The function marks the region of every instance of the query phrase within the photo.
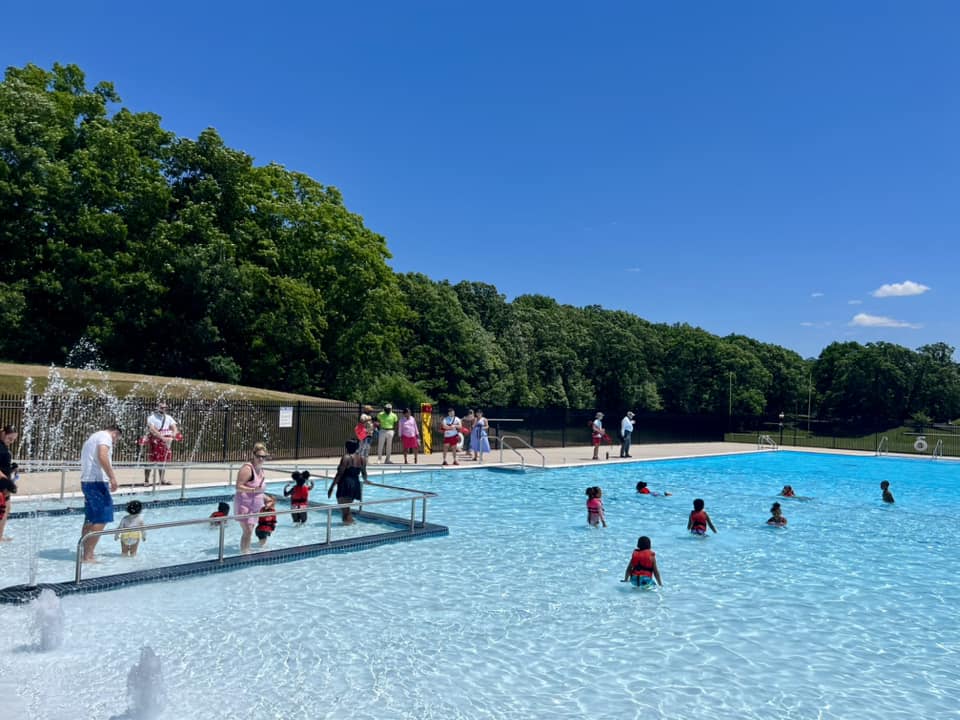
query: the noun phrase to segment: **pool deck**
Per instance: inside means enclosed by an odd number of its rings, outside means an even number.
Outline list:
[[[502,460],[500,450],[486,455],[482,464],[460,454],[459,465],[442,466],[441,453],[421,454],[416,465],[411,461],[404,466],[402,453],[393,454],[393,464],[379,463],[373,457],[368,467],[373,479],[386,473],[418,470],[422,468],[452,472],[481,467],[502,467],[517,468],[522,462],[528,468],[549,468],[710,456],[754,453],[758,451],[755,444],[724,442],[695,442],[659,444],[633,444],[630,459],[620,459],[618,446],[601,446],[599,460],[592,460],[592,445],[529,449],[522,449],[522,456],[504,449]],[[240,463],[229,464],[215,463],[190,465],[186,474],[178,463],[171,464],[166,471],[170,490],[185,486],[225,486],[230,484]],[[14,503],[38,496],[56,496],[60,494],[62,480],[60,471],[22,473]],[[295,468],[311,470],[315,475],[332,475],[340,457],[318,457],[293,460],[267,462],[268,480],[281,480]],[[143,466],[116,468],[121,490],[143,488]],[[65,475],[65,494],[72,495],[79,491],[79,474],[74,468]],[[817,448],[792,448],[788,446],[782,449],[815,452],[872,455],[853,451],[839,451]]]

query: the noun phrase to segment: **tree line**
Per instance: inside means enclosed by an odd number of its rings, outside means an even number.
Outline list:
[[[927,418],[942,421],[960,417],[960,374],[950,346],[940,343],[913,350],[891,343],[833,343],[814,359],[740,335],[720,337],[686,324],[656,324],[622,311],[563,305],[542,295],[524,295],[509,301],[489,283],[435,281],[421,274],[392,272],[387,241],[347,208],[339,190],[276,164],[255,166],[249,154],[227,147],[213,128],[190,140],[164,129],[158,114],[126,110],[111,82],[100,82],[91,89],[78,66],[57,64],[49,71],[33,65],[7,69],[0,87],[0,249],[4,280],[0,288],[0,356],[12,362],[63,363],[80,341],[96,345],[105,365],[115,370],[197,378],[352,400],[389,398],[411,404],[426,401],[505,406],[662,410],[677,413],[757,415],[783,412],[838,417]]]

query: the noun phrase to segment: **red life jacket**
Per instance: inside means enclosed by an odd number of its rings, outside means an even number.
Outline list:
[[[290,496],[291,506],[297,508],[307,506],[309,494],[310,489],[305,483],[304,485],[296,485],[292,488]]]
[[[632,568],[631,575],[638,576],[652,577],[655,558],[655,552],[647,548],[647,550],[634,550],[632,555],[631,562]]]
[[[228,514],[217,510],[219,511],[215,511],[208,517],[213,518],[224,517]]]
[[[275,531],[277,523],[277,519],[276,515],[267,515],[259,518],[259,522],[256,529],[258,531],[271,533]]]
[[[690,515],[691,526],[690,530],[694,532],[705,533],[707,529],[707,516],[705,511],[693,511]]]

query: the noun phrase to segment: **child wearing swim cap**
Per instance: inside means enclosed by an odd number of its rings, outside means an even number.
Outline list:
[[[142,514],[142,502],[134,500],[128,503],[126,507],[127,515],[121,519],[115,539],[120,541],[122,556],[135,557],[140,543],[146,540],[146,531],[142,529],[145,524]]]

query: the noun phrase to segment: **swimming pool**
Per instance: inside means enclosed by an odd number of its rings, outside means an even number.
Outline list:
[[[124,711],[126,674],[144,645],[153,647],[163,664],[168,696],[166,717],[216,718],[571,718],[590,717],[741,718],[878,718],[955,716],[959,686],[954,534],[950,521],[960,508],[958,463],[777,452],[735,457],[625,464],[508,475],[475,470],[445,473],[403,483],[441,494],[430,505],[430,520],[449,526],[450,536],[288,564],[64,599],[65,644],[49,654],[21,651],[31,644],[27,607],[0,606],[0,692],[25,718],[109,717]],[[666,587],[660,591],[637,590],[619,582],[639,534],[651,536]],[[693,497],[702,497],[720,533],[705,539],[689,537],[684,528]],[[589,485],[603,486],[609,529],[586,528],[583,490]],[[790,522],[785,531],[766,527],[769,507],[785,483],[810,500],[780,500]],[[632,489],[639,478],[673,497],[639,497]],[[889,478],[898,504],[882,505],[878,484]]]
[[[232,505],[233,495],[220,488],[192,488],[186,493],[187,501],[184,505],[175,497],[168,498],[169,505],[155,507],[155,501],[164,499],[162,493],[129,492],[114,495],[115,519],[106,529],[115,529],[125,514],[123,507],[131,500],[140,500],[144,506],[142,516],[146,524],[199,520],[204,522],[177,527],[149,530],[135,557],[122,557],[117,535],[103,535],[97,547],[98,563],[83,565],[82,578],[94,578],[217,559],[219,550],[219,527],[205,520],[222,500]],[[5,534],[18,541],[3,546],[4,561],[0,567],[0,590],[15,585],[71,582],[75,576],[77,548],[83,522],[83,498],[71,498],[65,503],[32,504],[26,512],[49,511],[55,514],[42,517],[22,517],[26,503],[16,505]],[[263,549],[271,550],[327,542],[327,512],[312,509],[305,524],[295,526],[289,514],[280,514],[277,527]],[[364,498],[368,501],[395,500],[399,502],[367,505],[367,510],[409,518],[410,506],[405,500],[413,495],[393,488],[367,484]],[[345,526],[339,522],[340,512],[334,510],[330,536],[332,542],[361,538],[385,531],[384,524],[358,514],[355,525]],[[236,521],[227,521],[225,531],[225,557],[239,555],[240,530]],[[278,510],[290,509],[289,500],[283,500],[284,482],[267,484],[267,492],[276,497]],[[327,498],[321,482],[310,496],[313,507],[336,502]],[[254,539],[252,552],[260,552],[259,543]]]

